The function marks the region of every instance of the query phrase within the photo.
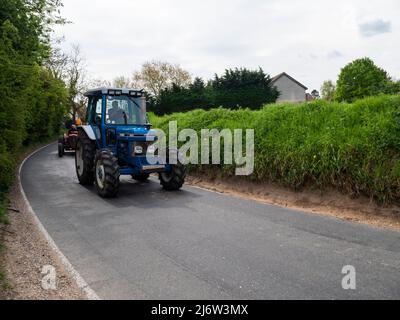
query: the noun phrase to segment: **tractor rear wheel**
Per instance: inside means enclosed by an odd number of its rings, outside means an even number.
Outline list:
[[[150,175],[151,174],[139,174],[137,175],[132,175],[132,179],[133,179],[139,182],[145,182],[149,179]]]
[[[94,141],[90,140],[88,136],[84,132],[80,132],[78,138],[76,147],[75,160],[76,170],[79,181],[81,185],[86,185],[88,186],[93,185],[94,179],[94,160],[96,151],[96,147]]]
[[[63,157],[64,153],[64,138],[62,135],[60,138],[59,136],[58,143],[58,155],[60,158]]]
[[[64,145],[62,143],[58,143],[58,154],[59,158],[62,158],[64,155]]]
[[[58,143],[58,155],[61,159],[64,155],[64,147],[63,143]]]
[[[95,160],[95,184],[99,195],[105,198],[109,198],[114,197],[117,195],[119,189],[120,169],[119,171],[118,159],[113,155],[111,151],[106,150],[102,150],[97,153]]]
[[[185,181],[186,175],[186,167],[178,161],[178,164],[174,165],[170,165],[172,169],[168,172],[163,172],[159,174],[159,177],[161,184],[165,190],[170,191],[175,191],[181,189]]]

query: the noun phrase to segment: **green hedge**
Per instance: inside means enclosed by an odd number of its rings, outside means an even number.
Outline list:
[[[321,189],[332,187],[354,195],[364,194],[373,198],[382,204],[400,200],[400,96],[396,96],[383,96],[368,98],[349,104],[318,101],[298,105],[286,104],[266,105],[262,110],[252,111],[245,109],[233,111],[221,108],[208,111],[197,110],[186,113],[179,113],[161,117],[151,116],[154,127],[167,131],[169,121],[178,121],[179,129],[190,128],[199,131],[206,128],[255,129],[256,142],[255,149],[255,173],[247,178],[256,181],[271,181],[298,190],[306,186]],[[222,177],[234,174],[232,166],[222,166],[218,172]],[[191,170],[216,172],[210,168],[198,165],[191,168]]]
[[[57,10],[61,5],[61,1],[47,0],[24,1],[20,0],[2,0],[0,14],[0,205],[13,179],[13,171],[18,153],[22,146],[34,142],[39,142],[53,136],[60,131],[63,116],[67,113],[67,99],[68,91],[63,81],[54,76],[45,62],[51,54],[50,39],[52,26],[56,23],[62,23],[62,19],[58,17]]]

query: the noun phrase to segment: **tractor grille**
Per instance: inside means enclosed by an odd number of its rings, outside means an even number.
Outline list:
[[[77,141],[77,136],[70,136],[69,139],[69,147],[72,149],[76,149]]]

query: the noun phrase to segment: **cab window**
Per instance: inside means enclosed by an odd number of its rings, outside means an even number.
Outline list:
[[[94,97],[90,98],[89,103],[90,108],[89,121],[90,123],[94,123],[98,125],[101,125],[102,115],[102,97],[100,96],[96,97]]]
[[[145,116],[145,110],[141,110],[138,103],[133,98],[126,96],[108,96],[106,103],[106,124],[115,125],[142,125],[147,123]]]

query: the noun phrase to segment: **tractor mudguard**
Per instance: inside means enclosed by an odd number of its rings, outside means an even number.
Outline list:
[[[79,129],[84,130],[86,134],[89,138],[90,140],[95,141],[96,139],[96,138],[93,128],[89,125],[83,125],[79,127]]]

